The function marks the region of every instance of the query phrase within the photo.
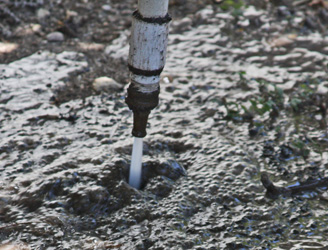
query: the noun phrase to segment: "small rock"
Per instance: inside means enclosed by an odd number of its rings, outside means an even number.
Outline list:
[[[20,245],[12,244],[3,244],[5,245],[0,245],[0,250],[30,250],[30,247],[26,246],[28,245],[18,244]]]
[[[288,7],[284,6],[279,6],[277,9],[277,13],[279,17],[290,17],[292,15],[291,12]]]
[[[35,33],[40,33],[42,29],[41,25],[39,24],[30,24],[30,29]]]
[[[103,5],[102,8],[104,11],[109,11],[113,8],[111,6],[106,4],[107,5]]]
[[[238,21],[238,23],[237,23],[239,27],[244,27],[244,28],[249,26],[250,24],[250,23],[249,19],[247,19],[243,20]]]
[[[67,10],[66,13],[66,17],[67,19],[78,16],[78,13],[75,11]]]
[[[124,87],[113,79],[108,77],[103,76],[105,77],[100,77],[94,80],[93,84],[93,88],[98,92],[106,92],[110,93],[121,89]]]
[[[254,6],[250,6],[246,9],[245,10],[243,14],[244,17],[249,18],[253,18],[258,17],[264,14],[264,12],[259,10],[256,10]]]
[[[35,34],[40,34],[42,32],[42,28],[40,24],[33,24],[34,23],[30,24],[24,25],[17,27],[17,28],[14,32],[14,36],[18,37],[22,37]]]
[[[43,19],[50,15],[50,12],[46,9],[41,8],[37,10],[37,18],[39,19]]]
[[[6,43],[0,42],[0,55],[3,54],[7,53],[11,53],[13,51],[18,48],[18,44],[12,43]]]
[[[294,41],[297,37],[297,35],[295,34],[291,34],[283,36],[274,39],[270,41],[269,40],[269,44],[272,46],[270,47],[282,47],[287,46],[293,43],[294,43]]]
[[[91,43],[79,42],[78,44],[81,50],[84,51],[89,51],[91,50],[98,51],[102,50],[106,47],[102,44],[98,43]]]
[[[227,13],[218,13],[214,16],[219,19],[228,20],[228,21],[230,20],[234,20],[234,18],[231,14]]]
[[[47,36],[47,40],[50,42],[60,42],[64,41],[64,35],[60,32],[51,32],[53,33],[49,33]]]

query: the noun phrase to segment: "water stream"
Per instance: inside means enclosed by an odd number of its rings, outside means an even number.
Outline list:
[[[129,178],[129,184],[135,188],[139,189],[140,187],[141,180],[142,166],[143,140],[142,138],[134,137],[134,142],[133,146],[131,162]]]

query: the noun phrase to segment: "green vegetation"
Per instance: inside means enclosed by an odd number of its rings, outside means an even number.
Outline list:
[[[245,72],[239,72],[239,78],[238,87],[245,91],[251,89],[251,85],[257,84],[260,94],[256,95],[251,95],[245,99],[241,100],[223,100],[223,104],[226,110],[224,119],[237,123],[249,123],[249,136],[264,136],[269,134],[274,135],[276,143],[286,145],[292,148],[295,157],[301,157],[305,159],[309,156],[311,151],[321,155],[327,148],[327,130],[327,113],[328,97],[317,92],[320,83],[320,79],[308,79],[303,82],[295,84],[294,88],[285,91],[276,84],[261,80],[254,80],[250,81],[245,78]]]
[[[220,4],[220,8],[225,11],[227,11],[231,9],[233,9],[238,10],[242,8],[245,4],[242,0],[225,0]]]

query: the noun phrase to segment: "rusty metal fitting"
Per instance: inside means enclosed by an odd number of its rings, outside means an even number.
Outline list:
[[[133,136],[138,137],[145,137],[147,133],[146,132],[146,128],[149,114],[151,110],[155,108],[158,104],[159,100],[159,84],[157,90],[150,92],[144,92],[140,90],[138,84],[132,82],[129,87],[127,91],[127,96],[125,100],[129,108],[133,111],[134,117],[134,123],[132,133]]]

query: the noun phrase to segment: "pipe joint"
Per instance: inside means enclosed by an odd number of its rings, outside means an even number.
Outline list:
[[[136,137],[145,137],[147,133],[146,132],[146,128],[149,114],[151,110],[155,108],[158,104],[159,100],[159,83],[157,88],[151,92],[141,91],[137,83],[131,83],[127,91],[128,94],[125,100],[129,108],[129,109],[133,111],[134,119],[132,135]]]

